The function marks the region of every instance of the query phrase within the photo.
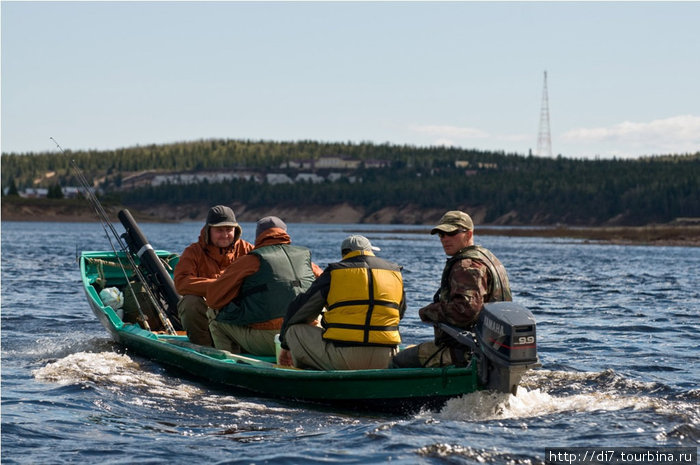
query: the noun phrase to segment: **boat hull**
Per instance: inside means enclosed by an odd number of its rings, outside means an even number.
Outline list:
[[[271,357],[237,356],[224,351],[190,344],[185,335],[158,334],[144,329],[137,324],[123,322],[112,308],[103,304],[98,293],[97,277],[106,277],[107,286],[120,284],[119,272],[101,270],[102,275],[98,276],[98,267],[92,264],[95,260],[115,261],[115,254],[108,252],[83,252],[79,260],[84,289],[92,311],[117,343],[144,357],[185,372],[197,378],[232,387],[238,392],[245,392],[267,397],[274,397],[313,403],[329,404],[354,409],[411,412],[425,406],[434,407],[452,398],[478,390],[477,370],[470,366],[462,368],[453,367],[367,370],[322,371],[293,369],[276,365]],[[168,252],[158,251],[164,255]]]

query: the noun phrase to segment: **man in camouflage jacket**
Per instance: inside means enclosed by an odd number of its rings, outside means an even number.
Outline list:
[[[460,211],[448,211],[441,219],[439,225],[431,230],[431,234],[438,234],[445,252],[449,256],[442,275],[440,290],[436,292],[432,303],[420,309],[419,314],[422,321],[434,323],[441,322],[460,328],[471,330],[476,322],[485,302],[512,300],[509,282],[505,268],[497,258],[487,249],[474,244],[473,233],[474,229],[473,222],[469,215]],[[466,365],[469,356],[451,338],[436,327],[434,341],[426,342],[402,351],[393,358],[391,367],[424,367],[454,365]]]

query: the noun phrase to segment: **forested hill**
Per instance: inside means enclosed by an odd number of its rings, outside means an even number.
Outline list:
[[[453,148],[341,143],[206,140],[162,145],[140,146],[110,151],[91,151],[27,154],[2,154],[2,179],[3,195],[38,187],[61,193],[55,188],[79,185],[69,163],[74,160],[88,179],[93,180],[101,195],[128,205],[168,205],[186,203],[205,206],[228,202],[252,208],[295,206],[326,207],[341,204],[360,206],[368,213],[388,207],[426,209],[479,209],[485,222],[507,224],[561,224],[577,225],[666,223],[681,217],[700,217],[700,152],[693,155],[671,155],[628,160],[593,160],[539,157]]]

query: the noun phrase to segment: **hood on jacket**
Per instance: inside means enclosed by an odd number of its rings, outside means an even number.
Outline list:
[[[274,227],[265,230],[261,232],[259,236],[255,240],[255,248],[257,248],[269,245],[283,244],[287,244],[291,243],[291,239],[287,232],[283,229]]]
[[[209,242],[209,231],[212,226],[206,225],[200,231],[199,241],[203,248],[214,245]],[[242,234],[242,228],[238,225],[234,227],[234,239],[231,245],[232,246],[239,240]]]

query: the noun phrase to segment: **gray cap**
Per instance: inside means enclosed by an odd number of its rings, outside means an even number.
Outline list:
[[[256,238],[262,233],[268,229],[273,228],[279,228],[285,231],[287,230],[286,224],[279,218],[275,216],[268,216],[262,218],[257,221],[256,232]]]
[[[449,211],[444,214],[440,220],[438,225],[431,230],[431,235],[440,232],[450,233],[459,229],[472,230],[474,229],[473,222],[471,218],[468,214],[461,211]]]
[[[235,227],[238,226],[234,213],[232,209],[226,206],[222,205],[218,205],[211,208],[208,213],[206,221],[207,226],[213,227],[224,226],[231,226]]]
[[[381,249],[377,247],[372,246],[371,242],[365,237],[361,235],[352,235],[344,239],[341,245],[341,253],[345,254],[349,251],[356,251],[365,250],[380,251]]]

